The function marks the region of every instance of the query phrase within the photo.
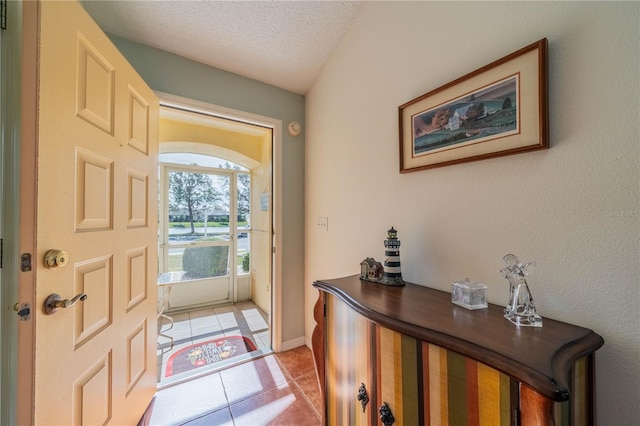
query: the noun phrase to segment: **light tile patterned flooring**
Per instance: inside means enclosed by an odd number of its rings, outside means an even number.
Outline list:
[[[159,371],[164,372],[166,361],[172,353],[188,345],[220,336],[239,335],[252,338],[259,349],[259,356],[234,358],[242,362],[213,370],[190,380],[170,385],[167,378],[159,377],[161,388],[157,393],[151,407],[139,425],[186,425],[190,426],[221,425],[249,426],[274,425],[321,426],[321,397],[311,351],[305,346],[275,354],[270,351],[266,316],[252,303],[242,303],[234,305],[212,308],[174,315],[174,326],[168,330],[168,321],[162,320],[161,333],[174,337],[174,347],[170,349],[170,340],[160,336],[158,354]]]
[[[188,346],[224,336],[243,336],[253,341],[259,352],[253,356],[266,352],[270,352],[270,341],[267,315],[263,312],[252,302],[242,302],[234,305],[228,305],[212,308],[205,308],[192,311],[167,315],[173,318],[173,326],[167,318],[159,318],[158,323],[159,332],[157,356],[158,372],[158,381],[160,385],[183,379],[186,375],[173,376],[169,378],[165,377],[166,365],[171,355]],[[252,354],[239,356],[229,361],[233,362],[250,358]],[[213,364],[210,369],[224,367],[227,362]],[[206,367],[201,367],[196,373],[205,371]],[[173,337],[173,346],[170,342]]]

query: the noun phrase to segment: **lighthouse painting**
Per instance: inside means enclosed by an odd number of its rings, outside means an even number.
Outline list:
[[[402,286],[405,284],[402,278],[399,248],[401,243],[397,236],[397,232],[393,226],[387,232],[387,239],[384,240],[385,252],[385,260],[383,265],[372,258],[367,258],[361,262],[361,270],[360,279],[392,286]]]

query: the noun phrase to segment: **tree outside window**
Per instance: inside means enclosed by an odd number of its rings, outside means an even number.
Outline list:
[[[217,207],[216,204],[221,204],[223,194],[214,188],[212,180],[208,174],[173,171],[169,173],[169,209],[176,214],[180,212],[184,212],[191,227],[191,234],[195,234],[195,227],[194,222],[199,218],[204,216],[207,211],[211,211]]]

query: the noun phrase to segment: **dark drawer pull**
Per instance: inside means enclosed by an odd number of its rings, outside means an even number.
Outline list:
[[[391,426],[395,421],[395,419],[392,413],[390,408],[386,402],[384,402],[382,406],[381,406],[379,410],[380,414],[380,419],[384,425],[385,426]]]
[[[365,408],[368,402],[369,402],[369,398],[364,383],[361,383],[361,387],[360,385],[358,392],[357,399],[361,403],[362,407],[362,412],[365,412]]]

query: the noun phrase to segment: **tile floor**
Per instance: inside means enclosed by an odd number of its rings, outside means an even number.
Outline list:
[[[173,325],[166,319],[160,318],[157,356],[159,389],[150,408],[139,425],[187,425],[191,426],[208,425],[234,425],[239,426],[280,425],[313,426],[321,424],[321,399],[311,351],[305,346],[276,354],[271,351],[267,315],[250,301],[235,304],[168,315],[173,318]],[[257,348],[254,352],[194,370],[195,376],[186,373],[165,377],[167,360],[176,352],[190,345],[219,337],[240,335],[252,340]]]
[[[243,336],[251,340],[258,350],[254,353],[238,356],[226,361],[219,362],[206,367],[201,367],[193,371],[197,374],[208,373],[216,369],[224,368],[229,364],[248,359],[271,352],[267,315],[263,312],[252,302],[241,302],[234,305],[227,305],[211,308],[205,308],[182,313],[168,314],[173,320],[173,326],[167,318],[158,318],[158,330],[159,334],[157,355],[158,373],[158,382],[160,386],[183,380],[188,377],[189,373],[166,377],[166,365],[171,355],[188,346],[224,336]]]
[[[149,411],[141,421],[140,425],[186,425],[190,426],[219,425],[251,426],[268,425],[282,425],[311,426],[321,425],[321,398],[312,358],[311,351],[305,346],[276,354],[265,355],[228,368],[159,390]]]

